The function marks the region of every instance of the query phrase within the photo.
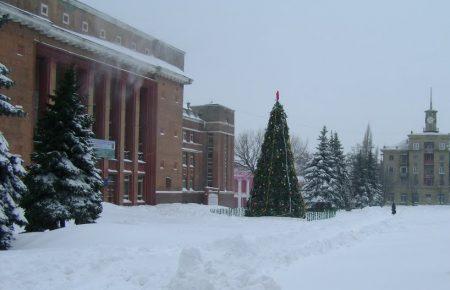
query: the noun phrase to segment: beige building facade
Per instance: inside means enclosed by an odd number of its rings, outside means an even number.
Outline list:
[[[450,184],[449,166],[450,162],[449,157],[450,134],[439,133],[437,125],[437,111],[433,109],[431,98],[430,100],[430,108],[425,111],[425,126],[422,133],[415,133],[411,132],[404,141],[395,146],[387,147],[385,146],[382,151],[383,159],[383,165],[385,185],[386,201],[390,202],[394,201],[399,204],[411,205],[420,204],[449,204]]]

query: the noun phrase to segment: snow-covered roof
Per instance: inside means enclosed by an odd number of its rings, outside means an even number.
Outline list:
[[[72,5],[90,13],[128,31],[131,31],[132,33],[144,38],[152,40],[156,40],[162,44],[182,54],[186,54],[183,50],[176,47],[158,38],[156,38],[140,30],[135,28],[120,20],[98,10],[93,7],[86,4],[82,1],[72,0],[65,0]]]
[[[449,136],[450,134],[445,133],[433,132],[422,132],[420,133],[413,133],[408,136],[412,136],[416,135],[421,136],[429,136],[427,135],[432,136]]]
[[[183,108],[183,118],[186,119],[196,122],[199,122],[204,123],[204,120],[200,118],[198,114],[197,114],[189,108]]]
[[[408,139],[404,139],[406,140],[403,140],[397,144],[393,146],[385,146],[384,145],[383,150],[408,150],[409,146],[408,141]]]
[[[76,47],[104,56],[112,58],[118,63],[130,66],[139,71],[146,73],[154,74],[161,77],[169,79],[182,84],[188,84],[192,83],[192,79],[185,75],[183,71],[176,67],[168,63],[153,56],[142,54],[138,52],[110,42],[91,36],[82,34],[62,28],[54,24],[50,20],[20,9],[14,6],[0,2],[0,15],[8,14],[12,20],[34,29],[47,36]]]

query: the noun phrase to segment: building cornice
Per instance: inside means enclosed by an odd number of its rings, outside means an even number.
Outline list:
[[[184,85],[193,83],[191,78],[161,66],[148,63],[146,63],[128,54],[116,50],[88,39],[89,36],[84,37],[76,32],[69,31],[55,25],[49,20],[5,3],[0,2],[0,15],[8,14],[12,21],[16,22],[33,29],[44,35],[75,47],[77,47],[90,52],[115,59],[118,62],[137,69],[141,71],[145,74],[149,74],[161,77]],[[124,51],[129,49],[123,48]]]
[[[123,29],[128,31],[148,40],[153,41],[153,40],[158,41],[162,44],[184,55],[186,52],[176,47],[150,35],[134,27],[129,25],[122,21],[98,10],[86,4],[76,0],[63,0],[76,7],[96,16]]]

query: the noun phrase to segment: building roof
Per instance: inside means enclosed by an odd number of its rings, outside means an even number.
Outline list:
[[[183,71],[176,67],[168,63],[153,56],[142,54],[122,46],[91,36],[82,34],[59,27],[47,19],[2,2],[0,2],[0,15],[8,14],[12,21],[18,22],[23,25],[34,29],[47,36],[76,47],[104,56],[114,59],[117,63],[126,65],[144,73],[148,73],[162,77],[183,84],[188,84],[192,83],[192,79],[185,75]]]
[[[66,0],[67,2],[76,7],[88,12],[113,24],[118,26],[139,36],[145,38],[149,40],[157,40],[161,44],[183,54],[186,53],[182,50],[167,43],[148,34],[131,26],[124,22],[117,19],[90,6],[86,4],[81,1],[73,0]]]
[[[408,139],[404,139],[406,140],[403,140],[397,144],[393,146],[384,146],[382,150],[408,150],[409,146]]]
[[[450,134],[446,133],[432,132],[421,132],[417,133],[412,133],[407,136],[429,136],[427,135],[432,136],[449,136]]]
[[[199,115],[189,108],[183,108],[183,118],[189,120],[196,122],[204,123],[205,121],[199,117]]]
[[[191,106],[194,107],[209,107],[207,106],[212,107],[221,107],[223,108],[234,112],[234,110],[221,104],[215,103],[211,103],[207,104],[198,106]]]

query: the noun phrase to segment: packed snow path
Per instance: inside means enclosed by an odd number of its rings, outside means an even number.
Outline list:
[[[71,225],[64,229],[42,233],[20,234],[9,251],[0,252],[0,290],[44,289],[49,290],[72,289],[81,290],[96,289],[196,289],[344,289],[348,290],[387,289],[448,290],[450,283],[450,207],[438,206],[398,207],[397,216],[390,215],[390,207],[355,210],[351,212],[339,212],[334,219],[310,222],[286,218],[240,218],[210,214],[208,206],[194,205],[168,205],[133,207],[120,207],[104,203],[104,212],[97,224],[78,226]]]

